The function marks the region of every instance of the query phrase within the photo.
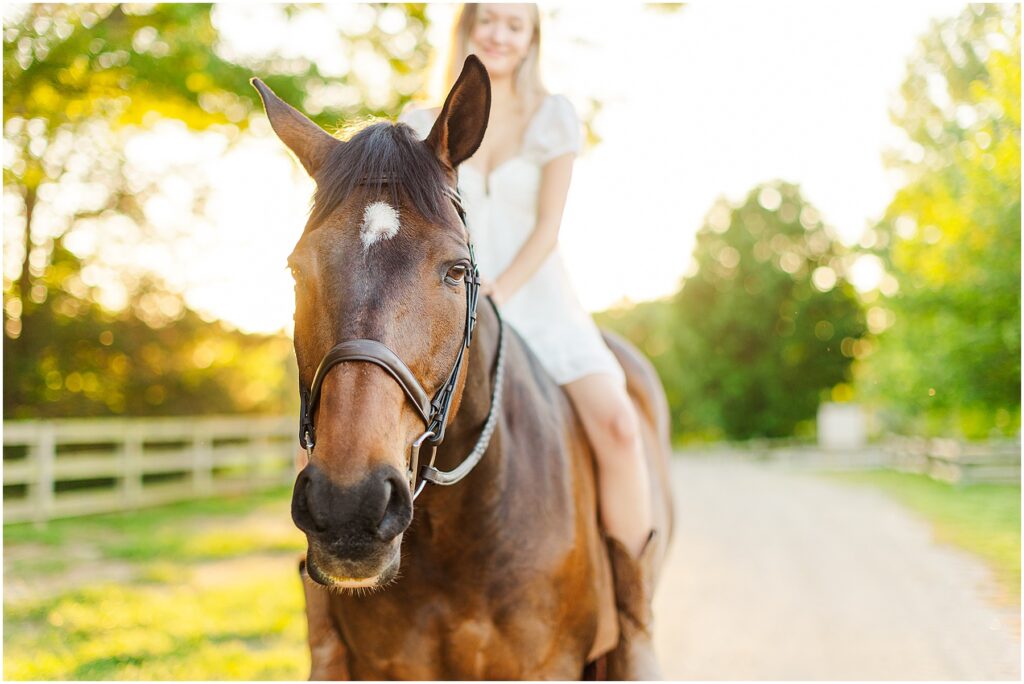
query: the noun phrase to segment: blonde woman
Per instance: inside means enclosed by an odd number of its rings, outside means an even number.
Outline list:
[[[491,110],[485,138],[474,156],[459,167],[459,184],[486,292],[500,305],[504,318],[516,328],[554,379],[565,388],[576,408],[597,456],[600,515],[605,531],[635,559],[642,555],[653,530],[647,468],[638,433],[638,420],[626,390],[623,371],[573,291],[557,248],[558,234],[581,135],[580,122],[568,98],[546,92],[539,74],[540,22],[536,4],[466,4],[456,18],[445,93],[454,82],[468,53],[476,54],[487,69],[491,83]],[[424,137],[429,133],[440,108],[411,107],[399,118]],[[649,606],[650,596],[641,597]]]

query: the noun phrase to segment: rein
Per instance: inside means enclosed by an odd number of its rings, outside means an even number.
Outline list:
[[[325,377],[334,366],[347,361],[369,362],[381,367],[397,382],[425,425],[425,431],[410,445],[407,476],[414,501],[423,490],[427,482],[444,486],[453,485],[466,477],[481,460],[496,426],[500,410],[504,371],[504,325],[497,306],[491,297],[486,297],[498,319],[499,329],[498,349],[489,412],[476,444],[457,466],[449,471],[442,471],[434,466],[438,446],[443,442],[451,404],[462,365],[471,342],[476,320],[476,310],[480,284],[480,276],[468,230],[465,211],[457,191],[446,187],[446,194],[453,204],[466,232],[471,264],[464,279],[466,290],[466,317],[462,344],[447,378],[431,399],[410,369],[393,351],[380,341],[362,338],[339,342],[327,352],[314,374],[313,382],[307,390],[300,381],[300,417],[299,442],[311,459],[316,440],[314,416]],[[421,466],[419,462],[420,450],[425,443],[431,450],[429,462]]]

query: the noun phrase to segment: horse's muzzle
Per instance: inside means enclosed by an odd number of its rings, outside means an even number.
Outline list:
[[[390,466],[380,466],[356,485],[341,487],[332,482],[322,470],[310,462],[298,476],[293,492],[292,517],[297,527],[308,536],[310,562],[314,567],[308,570],[310,577],[323,584],[355,583],[377,577],[388,571],[396,571],[400,536],[410,524],[412,517],[412,499],[407,482],[398,470]]]

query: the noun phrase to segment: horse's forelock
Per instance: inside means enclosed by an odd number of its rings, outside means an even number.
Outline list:
[[[362,129],[347,142],[335,148],[315,176],[317,187],[307,230],[315,228],[359,187],[377,196],[386,189],[396,207],[405,199],[419,214],[432,223],[443,223],[446,219],[444,187],[446,180],[440,163],[429,149],[418,138],[412,128],[403,123],[379,122]]]

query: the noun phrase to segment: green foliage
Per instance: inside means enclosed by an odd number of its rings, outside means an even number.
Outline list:
[[[6,341],[3,358],[4,380],[4,416],[10,418],[122,415],[187,415],[233,411],[238,412],[272,413],[294,408],[295,371],[290,341],[283,335],[246,335],[215,322],[209,322],[183,306],[178,296],[144,283],[124,312],[108,312],[88,297],[76,297],[72,292],[80,282],[78,259],[57,243],[51,266],[36,286],[47,299],[35,306],[20,336]]]
[[[360,51],[374,52],[385,61],[395,85],[384,99],[368,95],[377,84],[363,80],[357,71],[325,77],[315,63],[303,57],[284,59],[274,55],[228,59],[217,29],[214,5],[202,3],[180,4],[129,4],[28,5],[23,8],[21,16],[4,27],[4,121],[14,118],[42,121],[48,130],[98,117],[124,125],[149,125],[160,118],[176,119],[199,131],[219,123],[246,127],[249,114],[260,109],[258,97],[247,81],[254,75],[262,76],[285,100],[294,103],[327,128],[355,116],[394,116],[421,86],[429,48],[420,38],[427,27],[425,4],[364,7],[373,15],[362,32],[339,31],[338,50],[350,60]],[[316,6],[278,6],[283,26],[303,13],[316,13],[325,21],[331,20]],[[381,14],[397,11],[403,16],[401,30],[380,27]],[[334,95],[320,92],[330,84]]]
[[[86,242],[102,245],[109,234],[128,250],[151,246],[165,247],[179,235],[160,235],[145,217],[146,202],[162,197],[167,176],[186,183],[195,175],[179,168],[145,174],[129,162],[126,148],[142,133],[171,121],[225,148],[238,141],[254,116],[262,117],[260,101],[247,81],[256,74],[328,129],[351,119],[395,115],[421,86],[428,57],[425,5],[359,5],[360,19],[338,27],[338,52],[351,65],[368,56],[388,71],[392,87],[380,92],[381,69],[326,75],[310,60],[302,56],[236,55],[220,35],[220,9],[210,4],[42,4],[17,7],[4,27],[4,194],[19,210],[5,232],[5,275],[20,261],[20,274],[4,278],[4,408],[8,417],[286,410],[293,400],[292,362],[283,336],[248,336],[205,321],[182,305],[182,298],[148,274],[118,271],[115,276],[129,306],[113,313],[100,306],[90,266],[104,267],[103,249],[73,254],[76,232],[96,236]],[[283,27],[304,18],[331,22],[330,7],[291,5],[272,7]],[[193,186],[193,216],[201,218],[209,188]],[[203,222],[198,220],[176,227],[179,234]]]
[[[817,210],[801,197],[798,187],[782,182],[755,187],[741,205],[733,207],[722,200],[713,207],[698,235],[693,272],[672,301],[641,306],[627,313],[608,313],[600,320],[638,343],[649,354],[666,385],[676,436],[747,438],[791,436],[815,417],[820,400],[839,384],[835,399],[848,398],[849,367],[854,356],[866,352],[866,324],[857,298],[844,277],[847,255],[821,220]]]
[[[98,116],[123,124],[140,123],[150,113],[179,119],[196,128],[204,128],[214,123],[242,122],[249,109],[242,101],[249,70],[219,58],[211,49],[216,37],[208,4],[84,5],[35,5],[25,8],[22,18],[4,29],[4,118],[41,119],[51,130]]]
[[[934,25],[921,42],[919,54],[912,59],[892,119],[905,131],[908,142],[890,156],[890,164],[904,173],[909,182],[897,193],[873,237],[898,283],[898,291],[885,303],[894,312],[894,324],[881,336],[879,350],[863,367],[860,382],[865,395],[886,407],[894,428],[910,432],[951,433],[974,437],[1016,432],[1020,425],[1020,252],[1021,248],[1020,161],[1020,5],[971,5],[957,17]]]
[[[936,481],[926,476],[885,470],[854,473],[836,473],[830,475],[849,482],[879,487],[904,504],[924,515],[932,524],[939,541],[956,545],[978,555],[993,567],[997,581],[1006,594],[1009,602],[1019,606],[1021,581],[1021,489],[1019,485],[976,484],[956,485]]]

